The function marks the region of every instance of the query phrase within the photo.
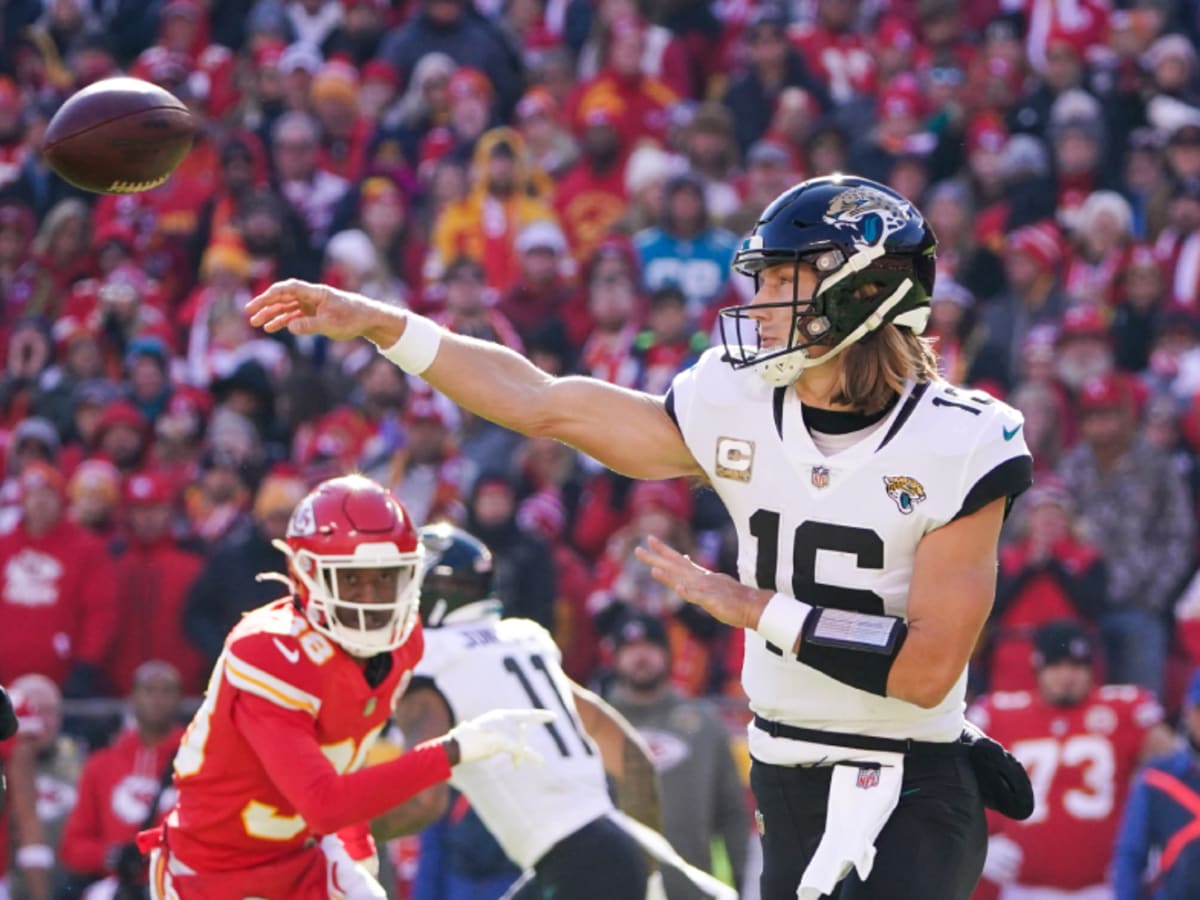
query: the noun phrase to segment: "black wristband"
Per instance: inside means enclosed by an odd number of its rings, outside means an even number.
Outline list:
[[[887,681],[890,670],[907,636],[907,624],[898,617],[857,613],[823,607],[814,607],[804,624],[796,658],[801,662],[844,684],[880,696],[887,696]]]

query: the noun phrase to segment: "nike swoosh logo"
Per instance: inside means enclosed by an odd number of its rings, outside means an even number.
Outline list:
[[[1002,427],[1003,436],[1005,441],[1010,441],[1021,429],[1022,425],[1019,424],[1011,429]]]
[[[294,664],[298,662],[299,658],[299,650],[295,648],[289,648],[284,645],[277,638],[272,640],[280,652],[290,663]]]

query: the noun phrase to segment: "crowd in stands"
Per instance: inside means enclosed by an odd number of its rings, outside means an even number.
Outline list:
[[[1200,576],[1197,572],[1200,427],[1200,8],[1196,0],[285,0],[10,0],[0,8],[0,683],[37,673],[70,699],[129,697],[145,661],[171,660],[184,696],[198,697],[230,625],[280,590],[253,577],[285,566],[273,544],[308,485],[335,474],[361,470],[395,491],[418,521],[452,519],[492,546],[504,608],[552,628],[573,678],[598,685],[613,678],[613,627],[630,611],[664,623],[676,691],[739,703],[740,637],[653,582],[631,550],[652,533],[714,568],[733,572],[734,536],[714,495],[684,482],[632,483],[555,441],[520,438],[458,408],[359,344],[255,332],[240,311],[254,293],[283,277],[317,280],[428,314],[452,330],[511,346],[551,373],[581,373],[659,393],[715,339],[717,310],[754,292],[728,263],[764,205],[801,178],[846,170],[891,184],[921,206],[941,241],[931,326],[948,380],[989,391],[1022,410],[1038,479],[1006,524],[996,607],[973,667],[972,694],[1033,689],[1034,631],[1049,620],[1074,620],[1095,640],[1100,678],[1147,688],[1176,716],[1200,657]],[[123,72],[159,83],[185,101],[200,127],[191,153],[164,186],[124,197],[84,195],[51,173],[39,153],[40,134],[63,99],[87,84]]]

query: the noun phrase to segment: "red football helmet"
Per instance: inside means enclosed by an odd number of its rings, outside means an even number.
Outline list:
[[[355,656],[366,657],[396,649],[407,639],[417,620],[423,553],[418,533],[402,504],[388,491],[365,476],[351,475],[323,481],[300,502],[291,516],[285,540],[274,542],[288,558],[294,592],[312,627]],[[341,599],[338,574],[348,569],[381,569],[397,569],[395,601],[389,605]]]

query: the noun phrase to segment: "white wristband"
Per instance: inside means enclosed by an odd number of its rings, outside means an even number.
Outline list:
[[[433,362],[440,346],[443,329],[426,317],[408,313],[405,317],[405,328],[401,337],[391,347],[379,348],[380,354],[405,372],[412,375],[421,375]]]
[[[15,853],[15,862],[20,868],[52,868],[55,860],[54,850],[47,844],[33,844],[20,847]]]
[[[768,602],[761,615],[756,630],[759,635],[786,653],[790,653],[800,635],[806,620],[813,607],[795,598],[776,592]]]

